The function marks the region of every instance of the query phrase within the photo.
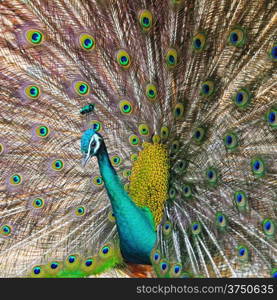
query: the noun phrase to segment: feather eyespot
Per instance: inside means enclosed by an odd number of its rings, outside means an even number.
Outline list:
[[[180,274],[182,270],[182,265],[180,264],[175,264],[171,266],[171,268],[170,273],[172,277],[178,277]]]
[[[11,185],[20,185],[22,181],[22,178],[20,174],[13,174],[10,178],[9,182],[10,182]]]
[[[269,237],[274,237],[276,233],[276,224],[272,219],[268,218],[267,218],[263,220],[262,224],[263,232]]]
[[[40,125],[39,127],[38,125],[35,129],[36,136],[40,137],[41,138],[45,138],[49,135],[50,131],[49,127],[48,126]]]
[[[234,202],[236,206],[239,209],[237,210],[244,211],[247,207],[247,196],[245,192],[243,191],[236,191],[234,194]]]
[[[243,262],[247,262],[249,259],[249,251],[248,247],[247,247],[243,245],[239,245],[237,248],[237,256],[239,260],[239,261]]]
[[[219,175],[217,169],[210,167],[212,168],[208,168],[205,173],[207,182],[209,185],[213,186],[217,184]]]
[[[12,227],[9,225],[2,225],[0,228],[0,234],[3,236],[10,236],[12,233]]]
[[[139,22],[142,30],[145,32],[149,32],[152,27],[153,23],[153,17],[152,13],[148,10],[144,9],[146,10],[141,10],[138,15]]]
[[[249,106],[251,99],[251,95],[249,91],[246,89],[242,88],[240,89],[239,89],[233,97],[233,101],[236,106],[243,109]]]
[[[132,104],[128,101],[127,100],[123,100],[119,103],[119,107],[122,114],[127,115],[131,114],[133,110]]]
[[[253,158],[251,161],[251,167],[253,175],[257,177],[261,177],[265,175],[265,164],[264,160],[263,160],[260,158]]]
[[[127,51],[120,49],[122,50],[118,50],[116,54],[116,58],[117,62],[122,68],[127,69],[129,68],[131,64],[131,60],[130,56]]]
[[[88,83],[83,81],[78,81],[76,82],[75,82],[74,86],[74,90],[77,95],[82,96],[87,96],[90,92],[90,87]]]
[[[167,139],[169,136],[169,128],[167,126],[163,126],[160,131],[160,135],[162,139]]]
[[[43,42],[44,38],[44,33],[43,35],[42,31],[35,29],[31,29],[27,31],[25,37],[26,35],[26,39],[30,44],[35,45],[39,45]]]
[[[196,144],[200,144],[204,141],[206,134],[206,129],[203,127],[197,127],[193,132],[192,138]]]
[[[157,94],[157,89],[156,85],[150,83],[146,85],[145,91],[146,95],[149,100],[153,101],[157,98],[158,92]]]
[[[245,45],[246,41],[246,30],[241,27],[234,27],[230,32],[228,38],[228,44],[237,47],[241,47]]]
[[[277,127],[277,109],[275,108],[270,109],[267,113],[266,112],[265,118],[267,122],[270,127],[276,129]]]
[[[159,267],[160,265],[160,270],[161,274],[163,274],[164,276],[165,272],[166,274],[169,268],[169,264],[165,259],[161,259],[163,260],[160,260]]]
[[[236,134],[231,132],[227,133],[226,133],[223,138],[224,143],[225,147],[229,150],[235,150],[233,149],[237,148],[238,144],[238,138]]]
[[[82,48],[87,51],[93,50],[95,47],[95,40],[91,35],[87,34],[83,33],[85,34],[81,34],[79,38],[79,43],[81,47]]]
[[[198,222],[193,222],[191,225],[191,230],[193,235],[197,235],[201,233],[201,224]]]
[[[36,85],[29,85],[25,87],[24,91],[26,96],[30,99],[35,100],[33,99],[38,99],[40,95],[40,88]]]
[[[171,48],[167,50],[165,58],[166,63],[167,67],[171,69],[175,67],[176,67],[176,66],[178,62],[178,55],[177,51],[173,48]]]
[[[45,203],[44,199],[40,198],[37,198],[33,200],[32,205],[34,208],[39,209],[44,207],[44,203]]]
[[[203,33],[199,33],[197,34],[193,37],[192,44],[193,49],[197,52],[201,52],[205,48],[206,44],[206,35]]]
[[[75,215],[78,216],[84,216],[86,212],[86,210],[84,206],[79,206],[81,207],[77,207],[75,210]]]
[[[180,103],[177,103],[174,108],[173,111],[174,118],[177,120],[183,120],[184,114],[184,104]]]
[[[140,124],[138,130],[139,128],[139,131],[140,135],[144,136],[148,136],[150,132],[149,126],[146,124]]]
[[[215,90],[215,86],[214,81],[210,80],[206,80],[208,81],[205,81],[201,84],[200,95],[204,97],[209,97],[214,94]]]
[[[93,181],[94,185],[99,186],[103,185],[103,181],[102,177],[98,176],[95,176],[93,179]]]
[[[221,212],[217,212],[215,216],[216,225],[219,230],[225,230],[227,227],[227,220],[226,216],[222,213]]]
[[[122,160],[120,156],[116,155],[115,155],[111,157],[111,162],[113,166],[119,166],[121,164]]]
[[[51,165],[51,166],[54,171],[60,171],[64,168],[64,164],[62,160],[58,159],[56,160],[54,160]]]
[[[182,191],[185,198],[191,198],[192,196],[192,189],[190,185],[188,184],[184,184],[182,188]]]
[[[138,145],[140,141],[139,137],[135,135],[131,135],[129,138],[129,143],[133,146],[137,146]]]

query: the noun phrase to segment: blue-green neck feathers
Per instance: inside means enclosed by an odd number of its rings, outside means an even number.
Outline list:
[[[129,262],[135,263],[150,264],[150,254],[156,242],[156,234],[151,214],[149,210],[140,208],[134,203],[124,189],[116,172],[110,162],[106,147],[103,141],[96,155],[98,160],[101,175],[103,178],[116,220],[117,228],[119,234],[121,251],[124,258]],[[88,137],[93,133],[89,130],[84,133],[82,140],[82,151],[86,150],[85,149],[84,145],[88,145],[89,139]]]

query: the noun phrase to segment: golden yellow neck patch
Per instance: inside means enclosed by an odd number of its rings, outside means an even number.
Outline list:
[[[138,158],[133,164],[131,176],[130,177],[129,194],[134,202],[141,207],[148,207],[151,211],[154,217],[155,223],[157,226],[161,222],[163,214],[164,204],[167,199],[168,191],[169,164],[167,151],[165,146],[161,144],[144,143],[143,145],[144,149],[139,153]]]

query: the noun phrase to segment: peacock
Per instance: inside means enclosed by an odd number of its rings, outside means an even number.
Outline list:
[[[0,277],[58,278],[63,277],[182,277],[277,277],[277,101],[276,71],[277,53],[277,2],[272,0],[102,0],[2,0],[0,7]]]

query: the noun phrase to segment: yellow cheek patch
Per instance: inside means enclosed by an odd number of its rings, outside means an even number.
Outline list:
[[[157,225],[161,222],[163,214],[164,204],[167,199],[168,189],[169,167],[168,155],[166,147],[161,144],[144,143],[144,148],[140,152],[136,161],[134,161],[130,178],[129,190],[129,194],[136,204],[141,207],[148,207],[153,214],[156,225]]]

